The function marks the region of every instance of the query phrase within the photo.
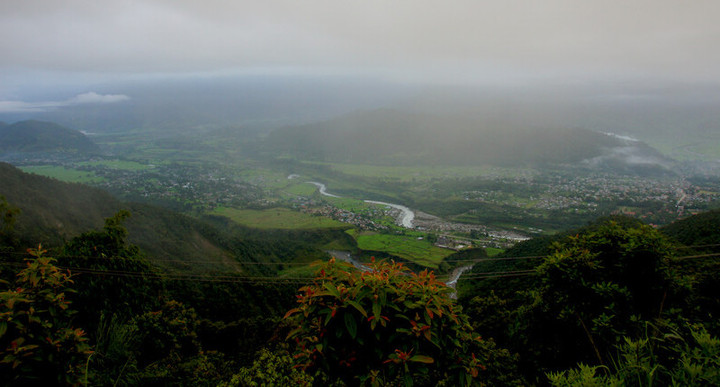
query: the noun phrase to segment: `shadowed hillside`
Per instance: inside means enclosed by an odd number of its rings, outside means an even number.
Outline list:
[[[677,221],[662,228],[662,232],[667,235],[688,246],[692,246],[716,244],[720,242],[720,209],[714,210],[699,214]]]
[[[14,228],[21,246],[33,246],[39,243],[51,247],[58,246],[75,236],[92,229],[100,229],[103,225],[103,219],[111,216],[121,209],[129,210],[132,216],[125,222],[129,233],[128,240],[145,251],[150,261],[167,268],[188,271],[223,271],[259,273],[281,267],[258,265],[242,265],[237,262],[287,262],[297,258],[308,259],[320,258],[325,254],[315,249],[289,241],[274,243],[241,239],[237,234],[230,235],[213,226],[199,220],[161,208],[142,204],[121,202],[104,191],[79,184],[64,183],[56,180],[23,172],[8,164],[0,163],[0,195],[4,196],[10,204],[21,209]]]
[[[57,153],[71,155],[96,155],[101,153],[98,146],[79,131],[67,128],[54,123],[34,120],[26,120],[7,125],[0,125],[0,152],[5,153]]]

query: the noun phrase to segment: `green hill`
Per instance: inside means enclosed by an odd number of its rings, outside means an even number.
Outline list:
[[[714,210],[702,213],[677,221],[662,228],[661,231],[665,234],[688,246],[716,244],[720,243],[720,209]]]
[[[79,131],[67,128],[54,123],[34,120],[27,120],[10,124],[0,125],[0,152],[5,153],[58,153],[72,155],[91,155],[100,154],[100,148],[92,141]]]
[[[305,261],[325,256],[321,251],[308,245],[290,240],[275,243],[261,239],[242,238],[238,233],[231,234],[200,220],[165,209],[148,205],[132,203],[123,203],[104,191],[75,183],[66,183],[45,177],[25,173],[7,163],[0,163],[0,195],[4,196],[10,204],[22,210],[15,225],[15,233],[22,247],[34,246],[39,243],[51,247],[60,246],[67,240],[89,230],[102,228],[104,220],[122,209],[130,210],[131,216],[125,224],[129,232],[128,242],[138,245],[147,255],[151,262],[171,270],[194,271],[225,271],[249,273],[269,273],[282,268],[282,265],[247,265],[238,262],[287,262],[300,259]]]

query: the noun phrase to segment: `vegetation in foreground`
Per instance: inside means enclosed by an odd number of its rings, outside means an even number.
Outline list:
[[[312,385],[681,385],[720,385],[720,350],[717,289],[719,272],[712,246],[720,243],[718,212],[692,218],[662,232],[629,218],[606,219],[564,235],[525,242],[484,263],[481,270],[507,276],[502,279],[471,273],[463,280],[459,303],[448,298],[448,289],[429,272],[411,274],[403,265],[380,261],[373,272],[364,273],[334,262],[318,266],[315,278],[298,281],[226,276],[220,282],[174,275],[152,264],[138,248],[127,242],[123,213],[107,219],[103,229],[84,233],[68,241],[52,258],[39,247],[23,255],[13,226],[20,213],[3,199],[0,228],[3,286],[0,296],[0,371],[7,384],[137,385],[142,384],[205,385],[301,384]]]

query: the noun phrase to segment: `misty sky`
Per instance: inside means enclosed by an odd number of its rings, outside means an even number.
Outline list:
[[[599,1],[557,0],[535,1],[493,0],[383,0],[342,1],[334,0],[279,1],[209,0],[3,0],[0,5],[0,101],[19,101],[28,96],[24,89],[60,86],[76,82],[87,84],[164,76],[198,76],[264,74],[356,75],[407,83],[500,85],[514,86],[533,83],[594,85],[609,81],[618,84],[637,80],[673,84],[717,84],[720,79],[720,0],[673,1]],[[75,96],[69,95],[56,100],[67,101]]]

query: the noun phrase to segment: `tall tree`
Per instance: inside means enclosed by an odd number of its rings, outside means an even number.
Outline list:
[[[608,354],[623,336],[635,337],[645,329],[645,323],[661,316],[674,289],[674,284],[669,271],[669,259],[674,253],[671,242],[655,229],[645,225],[622,225],[612,220],[591,228],[584,233],[570,237],[554,246],[554,251],[537,269],[541,285],[527,293],[530,297],[528,305],[519,311],[517,320],[520,327],[515,337],[521,340],[524,347],[535,352],[531,357],[537,359],[547,367],[566,366],[582,361],[598,364],[605,364]]]

